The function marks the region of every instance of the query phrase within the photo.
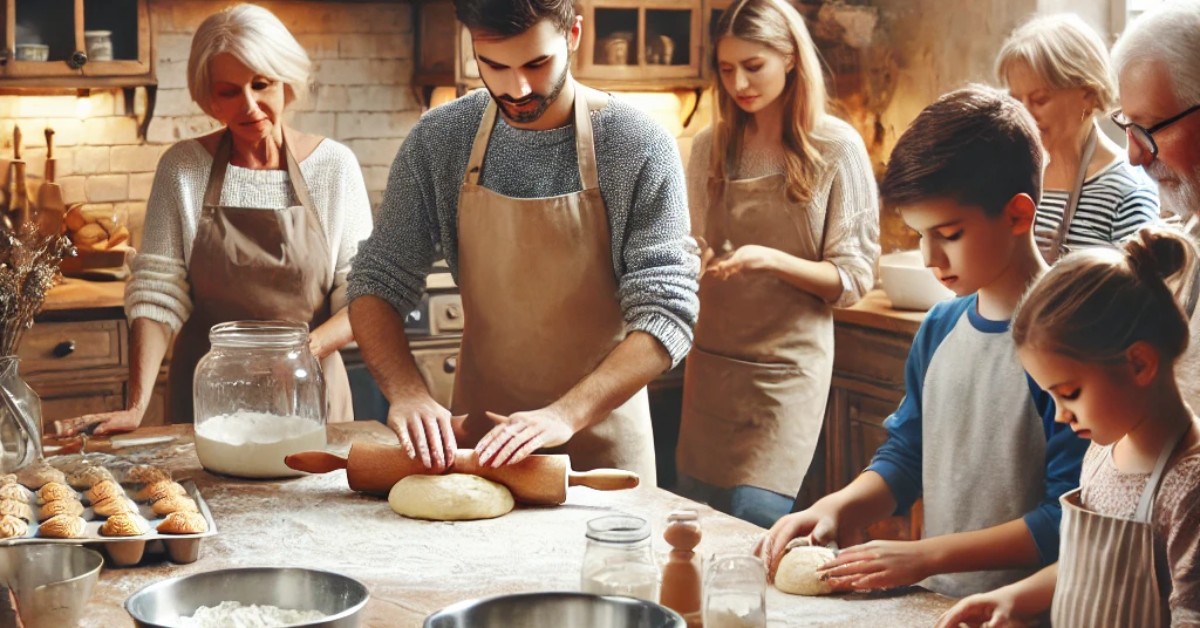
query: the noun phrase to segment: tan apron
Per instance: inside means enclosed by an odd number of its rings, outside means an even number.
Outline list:
[[[1166,596],[1159,586],[1152,518],[1153,506],[1168,463],[1188,428],[1166,443],[1142,494],[1133,520],[1102,515],[1085,509],[1081,504],[1081,488],[1062,495],[1062,527],[1058,577],[1051,611],[1053,628],[1105,628],[1109,627],[1166,628],[1171,624]],[[1092,472],[1092,476],[1102,467],[1102,461]]]
[[[452,413],[465,416],[466,446],[474,446],[495,424],[483,414],[488,411],[505,415],[542,408],[557,400],[592,372],[625,337],[625,324],[617,294],[607,213],[599,187],[590,110],[606,107],[606,95],[575,84],[574,125],[582,191],[548,198],[522,199],[503,196],[478,184],[497,113],[496,103],[490,101],[477,133],[460,194],[458,212],[458,275],[465,325],[453,393]],[[654,449],[647,393],[643,388],[602,422],[575,434],[565,447],[575,469],[616,468],[638,472],[644,485],[656,486]]]
[[[220,202],[232,145],[228,130],[220,141],[214,158],[188,269],[194,309],[175,341],[169,372],[171,412],[169,416],[171,423],[193,423],[193,377],[196,365],[210,348],[208,335],[213,324],[241,320],[284,320],[307,323],[312,330],[331,317],[329,295],[334,278],[328,243],[313,206],[306,183],[285,136],[283,148],[290,182],[299,205],[284,209],[225,207]],[[348,380],[340,354],[336,351],[322,360],[330,422],[354,420]]]
[[[785,495],[796,495],[812,460],[821,432],[831,379],[834,344],[832,310],[828,303],[766,272],[740,273],[722,281],[709,274],[701,278],[699,296],[701,305],[693,349],[687,358],[677,464],[681,472],[723,489],[747,484]],[[712,178],[709,183],[709,209],[704,236],[709,245],[720,250],[726,241],[735,248],[755,243],[813,262],[823,259],[826,216],[799,209],[787,200],[785,175],[740,180]]]

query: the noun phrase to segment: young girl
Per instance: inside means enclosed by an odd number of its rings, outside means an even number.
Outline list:
[[[716,27],[714,67],[719,77],[715,122],[695,137],[687,174],[692,222],[707,267],[700,279],[701,314],[686,367],[683,413],[677,461],[681,475],[679,492],[767,528],[789,511],[813,456],[821,429],[832,370],[833,330],[831,305],[851,305],[873,286],[878,244],[878,201],[870,162],[861,138],[852,127],[825,113],[826,94],[817,54],[800,14],[785,0],[740,0],[724,12]]]
[[[1190,408],[1183,401],[1175,378],[1174,363],[1190,340],[1187,321],[1170,286],[1190,282],[1195,255],[1185,237],[1151,227],[1120,249],[1090,249],[1067,256],[1028,292],[1015,318],[1012,331],[1023,366],[1039,385],[1053,395],[1058,407],[1057,419],[1093,442],[1084,460],[1080,489],[1063,496],[1062,549],[1058,563],[1020,582],[986,594],[965,598],[939,621],[938,627],[1006,625],[1010,620],[1032,618],[1050,610],[1054,628],[1199,626],[1200,618],[1200,427]]]

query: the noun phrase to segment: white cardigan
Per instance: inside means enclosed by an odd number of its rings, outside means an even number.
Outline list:
[[[132,265],[132,276],[125,293],[126,312],[130,321],[143,317],[164,323],[176,332],[189,317],[193,309],[187,271],[213,158],[197,140],[185,140],[170,148],[159,162],[147,208],[142,246]],[[333,311],[343,308],[346,278],[361,241],[371,235],[372,217],[367,191],[357,159],[348,147],[326,138],[300,165],[311,194],[319,220],[329,242],[331,262],[335,270]],[[221,197],[221,205],[240,207],[283,208],[299,204],[291,190],[287,170],[255,170],[229,165]]]

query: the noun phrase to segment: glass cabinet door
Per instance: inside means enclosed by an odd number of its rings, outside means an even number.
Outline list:
[[[84,44],[88,59],[81,71],[88,76],[115,76],[145,74],[150,70],[150,40],[148,10],[146,0],[84,0],[83,31]]]
[[[76,0],[8,0],[5,5],[6,15],[6,49],[8,57],[4,67],[5,77],[71,76],[77,72],[68,65],[76,60]]]

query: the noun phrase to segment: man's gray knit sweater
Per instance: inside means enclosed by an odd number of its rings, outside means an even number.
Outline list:
[[[600,188],[607,210],[611,235],[613,267],[628,331],[642,331],[656,336],[677,363],[689,352],[699,305],[696,293],[699,263],[691,243],[685,181],[676,141],[660,124],[621,100],[611,97],[607,107],[592,114]],[[396,157],[372,236],[361,244],[349,278],[349,299],[368,294],[387,300],[400,313],[410,312],[420,298],[432,263],[444,257],[457,280],[457,216],[458,196],[476,133],[490,96],[484,89],[427,112],[409,134]],[[573,125],[546,131],[513,129],[498,115],[482,170],[480,184],[494,192],[516,198],[541,198],[576,192],[582,187],[577,166]],[[537,241],[521,243],[536,248]]]

